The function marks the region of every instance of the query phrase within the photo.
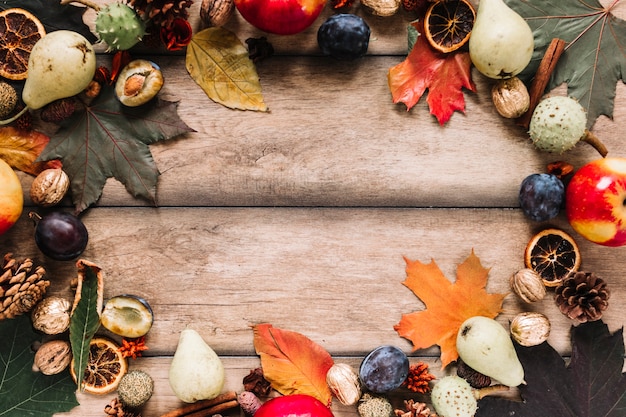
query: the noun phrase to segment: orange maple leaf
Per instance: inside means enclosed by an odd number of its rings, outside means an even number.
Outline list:
[[[259,324],[254,327],[254,344],[256,352],[260,355],[264,376],[277,391],[285,395],[298,393],[311,395],[329,406],[332,400],[332,395],[326,380],[326,374],[334,362],[330,354],[320,346],[305,336],[296,332],[275,328],[270,324]]]
[[[32,130],[22,130],[9,126],[0,128],[0,158],[2,159],[14,168],[30,174],[35,175],[48,168],[60,168],[62,165],[60,161],[56,160],[41,162],[37,161],[37,158],[50,141],[49,137],[39,132]]]
[[[457,333],[462,323],[467,319],[474,316],[485,316],[493,319],[501,312],[503,299],[507,294],[488,293],[485,289],[489,269],[484,268],[472,250],[470,256],[457,267],[457,280],[453,283],[446,278],[433,259],[428,265],[417,261],[411,261],[405,257],[407,277],[403,284],[413,291],[424,303],[427,309],[403,315],[399,323],[393,327],[400,336],[409,339],[413,344],[414,350],[431,347],[436,344],[440,346],[441,352],[442,369],[459,357],[456,348]]]
[[[418,102],[427,89],[429,90],[427,100],[431,114],[435,115],[441,126],[445,124],[455,111],[465,112],[465,103],[462,87],[475,92],[476,88],[471,78],[471,61],[468,52],[455,52],[446,54],[438,53],[431,47],[423,34],[423,24],[421,21],[412,24],[420,33],[412,49],[404,61],[391,68],[388,73],[388,84],[392,95],[393,103],[403,102],[409,110]]]

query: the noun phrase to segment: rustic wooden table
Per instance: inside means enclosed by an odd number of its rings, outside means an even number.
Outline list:
[[[332,11],[327,8],[313,27],[298,35],[283,37],[257,32],[237,15],[226,25],[242,39],[267,35],[277,54],[257,66],[269,113],[229,110],[209,100],[186,72],[183,55],[148,55],[163,68],[166,81],[161,97],[180,101],[179,114],[197,132],[150,146],[160,172],[157,207],[131,197],[120,183],[110,179],[98,204],[82,215],[91,237],[83,257],[102,266],[105,276],[105,298],[127,292],[145,297],[154,309],[155,321],[146,341],[150,349],[139,359],[131,361],[131,368],[146,370],[155,380],[155,393],[142,415],[155,417],[180,405],[168,385],[168,369],[181,330],[188,326],[197,330],[221,357],[227,369],[226,389],[241,390],[243,377],[260,364],[253,347],[252,325],[265,322],[304,334],[328,350],[336,360],[358,366],[364,355],[381,344],[400,346],[415,361],[426,361],[435,375],[442,376],[437,347],[413,352],[410,344],[393,330],[401,315],[424,307],[404,284],[406,257],[427,263],[434,258],[447,277],[454,279],[456,268],[473,250],[489,270],[489,292],[509,292],[509,277],[523,266],[524,247],[533,233],[552,225],[573,233],[563,214],[549,223],[532,223],[521,213],[516,199],[521,180],[531,173],[543,172],[547,164],[562,158],[577,167],[599,157],[594,149],[583,144],[561,156],[535,151],[523,129],[496,114],[490,99],[491,82],[474,70],[477,93],[465,92],[466,114],[458,113],[443,127],[430,115],[424,98],[410,113],[403,105],[393,105],[387,83],[387,70],[406,56],[406,27],[413,17],[404,11],[391,18],[374,17],[356,7],[351,10],[365,18],[372,30],[368,57],[350,63],[319,56],[316,40],[316,28]],[[604,320],[612,331],[621,327],[626,319],[626,248],[606,248],[577,238],[583,256],[583,270],[593,271],[608,280],[612,295]],[[56,262],[43,257],[34,244],[32,223],[25,214],[34,207],[26,207],[15,228],[0,238],[0,250],[34,258],[44,264],[53,283],[48,293],[70,297],[69,281],[75,274],[74,262]],[[552,322],[551,344],[566,357],[570,353],[569,330],[573,323],[559,312],[550,295],[537,304],[527,305],[508,295],[498,320],[505,324],[520,311],[544,312]],[[592,129],[609,147],[609,156],[626,156],[626,85],[618,82],[614,118],[601,117]],[[78,393],[81,405],[64,416],[103,416],[103,408],[115,394],[99,397]],[[354,407],[333,405],[336,417],[357,416]],[[195,31],[200,29],[198,1],[190,8]],[[23,188],[28,191],[32,178],[22,174]]]

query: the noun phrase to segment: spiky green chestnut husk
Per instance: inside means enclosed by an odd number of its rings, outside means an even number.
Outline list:
[[[110,50],[125,50],[129,49],[140,41],[145,33],[145,25],[132,8],[127,5],[120,3],[113,3],[99,10],[95,22],[95,29],[100,40],[106,42]]]
[[[539,102],[533,113],[529,126],[529,134],[535,146],[539,149],[544,151],[561,153],[574,147],[585,136],[587,119],[586,111],[575,99],[563,96],[555,96],[546,98]]]
[[[477,401],[471,387],[468,382],[464,379],[454,375],[450,375],[441,379],[436,383],[431,392],[431,400],[434,408],[439,416],[448,417],[473,417],[477,409]]]

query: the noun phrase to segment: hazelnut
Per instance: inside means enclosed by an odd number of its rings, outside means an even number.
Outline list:
[[[516,315],[510,325],[510,331],[513,339],[523,346],[533,346],[538,345],[546,341],[549,336],[551,327],[549,320],[545,315],[535,312],[526,312]]]
[[[343,405],[355,405],[361,396],[361,387],[358,375],[353,370],[349,365],[335,363],[328,371],[326,377],[327,384],[332,392]]]
[[[224,25],[231,17],[235,8],[234,0],[202,0],[200,11],[200,17],[205,26],[210,27],[219,27]]]
[[[35,353],[33,368],[34,371],[39,371],[45,375],[54,375],[61,372],[70,364],[72,356],[71,353],[71,346],[69,342],[62,340],[54,340],[43,343]]]
[[[499,80],[492,88],[492,100],[496,109],[501,116],[507,118],[516,118],[522,116],[528,109],[530,105],[530,95],[524,83],[517,77]]]
[[[33,203],[43,207],[49,207],[58,204],[66,194],[70,185],[70,180],[66,173],[60,168],[45,169],[36,177],[31,186],[30,191],[30,196]]]
[[[530,303],[543,299],[546,294],[546,289],[542,278],[537,272],[529,268],[525,268],[520,270],[511,277],[510,281],[510,285],[514,293],[525,302]]]
[[[59,334],[64,332],[69,328],[70,322],[70,313],[72,305],[69,300],[56,296],[45,297],[32,311],[31,315],[33,327],[37,330],[50,335]]]

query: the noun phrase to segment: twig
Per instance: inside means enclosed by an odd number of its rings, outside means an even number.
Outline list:
[[[509,391],[510,387],[502,384],[491,385],[486,387],[474,390],[474,396],[478,401],[486,396],[507,391]]]
[[[186,405],[162,415],[160,417],[198,417],[216,414],[228,409],[236,407],[238,405],[236,392],[230,391],[220,395],[213,399],[209,400],[201,400],[191,404]]]
[[[585,134],[580,140],[586,142],[596,149],[600,154],[603,158],[607,156],[608,150],[598,137],[589,130],[585,130]]]
[[[61,0],[60,3],[62,5],[67,5],[71,3],[78,3],[88,7],[94,9],[96,12],[100,10],[100,6],[94,2],[90,0]]]
[[[529,91],[530,99],[529,110],[516,120],[516,124],[528,129],[531,118],[535,108],[539,102],[544,93],[550,77],[556,66],[558,61],[564,50],[566,41],[556,38],[551,41],[547,49],[537,70],[537,72],[533,80]]]

